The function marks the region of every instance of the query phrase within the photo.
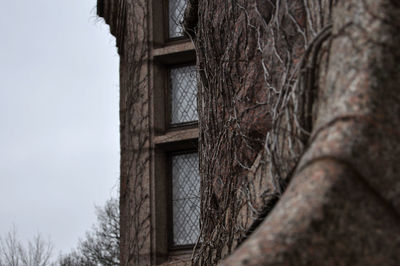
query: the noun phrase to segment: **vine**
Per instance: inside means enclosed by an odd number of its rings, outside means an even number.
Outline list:
[[[253,232],[258,225],[268,214],[283,192],[307,143],[313,125],[314,102],[318,95],[317,91],[319,70],[326,62],[321,63],[321,57],[328,59],[322,47],[330,34],[330,21],[332,1],[283,0],[269,1],[225,1],[191,0],[186,11],[185,29],[191,33],[197,52],[201,86],[199,92],[200,142],[200,169],[202,176],[202,192],[201,241],[192,260],[194,265],[210,265],[215,264],[226,256]]]

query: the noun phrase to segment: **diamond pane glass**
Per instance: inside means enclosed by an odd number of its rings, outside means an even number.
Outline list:
[[[196,70],[195,66],[188,66],[186,67],[172,68],[170,72],[171,92],[171,123],[174,124],[189,122],[198,120],[197,107],[197,79]]]
[[[182,22],[184,17],[184,13],[186,6],[187,0],[169,0],[169,37],[172,38],[179,37],[183,36],[183,29],[181,25],[181,21]]]
[[[198,157],[197,153],[193,153],[189,154],[185,154],[172,156],[172,187],[173,223],[173,245],[176,246],[193,244],[197,241],[200,231],[199,219],[200,217],[200,181],[198,163]]]

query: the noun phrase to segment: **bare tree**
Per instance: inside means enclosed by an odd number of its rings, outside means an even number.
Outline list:
[[[14,225],[12,230],[8,232],[4,240],[0,238],[0,266],[41,266],[52,265],[51,260],[53,249],[53,245],[50,240],[46,241],[39,233],[25,246],[18,240],[17,231]]]
[[[77,250],[70,253],[59,258],[59,264],[62,266],[87,265],[85,266],[98,265],[110,266],[119,265],[120,230],[119,223],[119,203],[117,199],[112,198],[106,202],[105,207],[96,207],[97,220],[97,224],[93,226],[91,230],[86,233],[86,238],[79,243]]]
[[[66,255],[60,255],[59,259],[58,260],[58,265],[61,266],[93,266],[97,265],[93,263],[86,258],[82,256],[83,255],[76,251],[72,251],[72,252]]]
[[[89,258],[90,261],[101,263],[101,265],[119,265],[119,243],[120,239],[119,234],[119,207],[117,199],[109,199],[103,208],[96,207],[98,224],[93,227],[91,232],[87,232],[85,240],[80,243],[80,248],[85,257]]]
[[[49,241],[45,241],[41,235],[37,234],[31,242],[30,240],[26,248],[20,245],[19,250],[20,257],[23,265],[31,266],[45,266],[50,264],[50,259],[52,254],[53,248],[53,244]]]
[[[10,265],[12,266],[16,265],[20,265],[20,258],[18,254],[19,245],[20,245],[18,240],[17,239],[17,233],[15,227],[13,226],[12,230],[8,232],[6,237],[4,240],[0,238],[0,266],[6,265]]]

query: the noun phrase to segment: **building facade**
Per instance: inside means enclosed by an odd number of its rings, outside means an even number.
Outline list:
[[[400,262],[400,183],[399,92],[400,34],[400,6],[392,0],[269,0],[98,0],[98,15],[104,18],[116,39],[120,58],[121,210],[121,265],[128,265],[280,265],[395,265]]]

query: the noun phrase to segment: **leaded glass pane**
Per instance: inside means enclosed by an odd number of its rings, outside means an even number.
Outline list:
[[[189,122],[198,120],[197,107],[197,79],[196,70],[195,66],[188,66],[186,67],[172,68],[170,72],[171,92],[171,123],[174,124]]]
[[[172,187],[173,225],[173,245],[176,246],[193,244],[197,241],[200,231],[199,219],[200,215],[200,181],[198,163],[198,157],[197,153],[193,153],[189,154],[185,154],[172,156]]]
[[[181,21],[182,22],[184,17],[184,13],[186,6],[187,0],[169,0],[169,37],[172,38],[179,37],[183,36],[183,29],[181,25]]]

